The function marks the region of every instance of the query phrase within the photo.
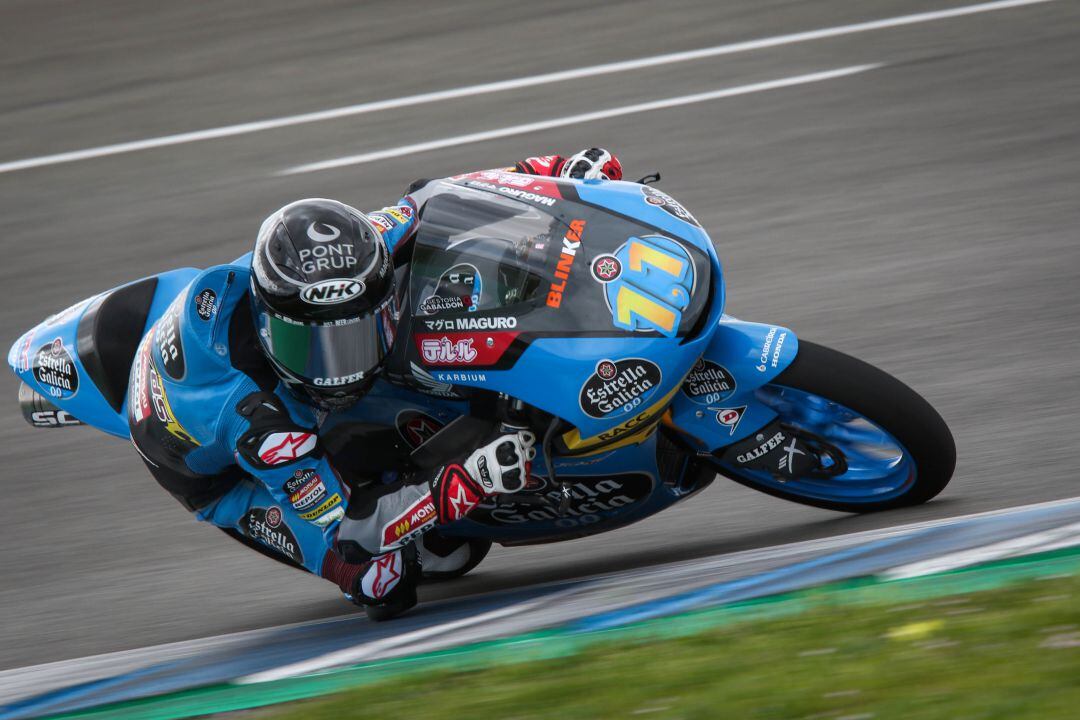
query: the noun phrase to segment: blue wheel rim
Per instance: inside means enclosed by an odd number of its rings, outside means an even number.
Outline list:
[[[780,492],[818,500],[845,503],[878,503],[895,499],[910,490],[917,478],[917,468],[913,456],[891,433],[859,413],[829,399],[794,388],[768,384],[755,392],[757,399],[776,412],[780,421],[818,436],[842,451],[848,466],[843,473],[828,477],[795,477],[782,481],[766,471],[741,468],[737,470],[739,475]]]

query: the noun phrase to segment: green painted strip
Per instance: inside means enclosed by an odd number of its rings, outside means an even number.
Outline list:
[[[1080,546],[1035,555],[1013,558],[934,575],[889,581],[863,577],[781,595],[771,596],[650,620],[628,626],[590,633],[570,633],[557,628],[407,657],[377,661],[303,677],[253,685],[221,684],[55,716],[59,719],[107,718],[119,720],[176,720],[204,715],[252,708],[320,696],[406,674],[440,670],[459,670],[569,656],[596,642],[619,640],[640,640],[683,637],[723,625],[792,615],[820,605],[868,605],[923,600],[994,589],[1018,582],[1050,576],[1080,573]]]

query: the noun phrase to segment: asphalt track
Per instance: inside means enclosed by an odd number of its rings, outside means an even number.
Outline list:
[[[960,455],[956,478],[940,499],[920,508],[858,518],[794,506],[721,481],[686,505],[610,535],[558,545],[498,550],[468,579],[423,590],[430,600],[1078,495],[1076,455],[1080,369],[1075,353],[1080,283],[1080,2],[1060,0],[765,47],[698,59],[0,174],[2,238],[0,338],[6,343],[48,314],[105,287],[167,268],[229,260],[246,250],[262,217],[288,200],[318,194],[370,208],[392,200],[411,179],[506,164],[530,153],[600,144],[618,151],[631,177],[661,170],[664,189],[685,203],[712,233],[726,271],[731,315],[774,322],[880,365],[923,392],[952,426]],[[0,65],[0,163],[414,94],[960,6],[951,1],[518,3],[195,2],[162,4],[25,0],[0,4],[5,40]],[[341,614],[350,611],[326,582],[283,569],[196,523],[149,479],[129,445],[83,429],[49,432],[26,427],[15,408],[15,381],[7,375],[0,386],[11,402],[0,417],[3,469],[0,532],[0,669]],[[878,62],[884,66],[841,78],[552,128],[318,172],[281,175],[295,166],[488,130]]]

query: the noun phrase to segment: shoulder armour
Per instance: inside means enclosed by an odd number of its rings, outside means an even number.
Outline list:
[[[293,420],[281,398],[274,393],[262,391],[245,396],[236,407],[236,412],[249,420],[250,428],[237,439],[237,450],[246,461],[257,469],[265,469],[290,463],[305,457],[323,455],[315,428],[304,428]]]
[[[203,384],[216,380],[229,370],[228,324],[234,310],[246,311],[241,302],[245,298],[249,271],[242,266],[222,265],[210,268],[195,277],[155,323],[151,331],[153,352],[166,381],[188,384]]]

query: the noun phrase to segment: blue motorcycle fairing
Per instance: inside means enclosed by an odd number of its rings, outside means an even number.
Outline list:
[[[20,337],[8,352],[8,364],[20,379],[55,405],[85,423],[116,437],[127,438],[129,434],[126,416],[126,392],[123,406],[119,412],[115,411],[92,380],[80,357],[78,349],[78,331],[79,323],[91,305],[103,301],[116,290],[141,282],[137,280],[83,300],[46,319]],[[157,283],[146,324],[141,330],[140,336],[163,314],[176,296],[200,271],[193,268],[181,268],[156,275]],[[55,368],[52,375],[41,367],[50,365]],[[76,386],[71,390],[65,388],[65,379]]]
[[[673,343],[667,338],[543,338],[534,340],[511,370],[429,370],[437,380],[454,385],[466,385],[505,393],[568,421],[578,429],[579,445],[590,446],[592,439],[646,412],[654,412],[658,406],[665,406],[680,386],[687,371],[708,345],[708,335],[702,335],[685,344]],[[606,360],[622,361],[639,357],[656,365],[661,373],[658,383],[614,412],[600,418],[588,415],[582,404],[583,389],[596,374],[597,365]]]
[[[557,188],[562,197],[541,209],[493,192],[489,183],[458,195],[448,182],[429,186],[419,211],[429,225],[421,223],[416,262],[422,268],[410,280],[413,297],[413,340],[425,373],[441,384],[502,392],[569,422],[575,429],[562,437],[564,450],[576,454],[599,450],[624,441],[641,441],[671,400],[697,359],[705,352],[722,315],[725,292],[722,269],[708,235],[682,206],[664,193],[633,183],[536,179]],[[471,239],[497,235],[497,227],[507,234],[504,247],[510,247],[514,233],[567,234],[559,243],[546,238],[503,257],[498,276],[526,272],[537,278],[539,293],[505,302],[489,294],[468,311],[424,310],[423,301],[437,292],[433,281],[449,266],[459,267],[465,260],[458,249]],[[670,309],[669,319],[702,301],[704,292],[709,296],[690,328],[688,318],[659,331],[649,315]],[[627,285],[626,300],[616,313],[614,297]],[[604,277],[592,267],[601,261],[612,263]],[[490,263],[471,274],[497,276]],[[554,300],[545,290],[560,285],[560,271],[565,279]],[[473,212],[455,213],[446,198]],[[521,217],[517,224],[500,225],[504,217]],[[454,356],[459,352],[475,356],[464,363]],[[505,206],[502,216],[484,204]],[[578,248],[558,253],[577,238]],[[425,232],[425,228],[439,227],[442,233]],[[474,327],[488,332],[459,332]]]
[[[656,460],[657,435],[653,433],[643,442],[589,457],[556,457],[553,462],[559,480],[569,483],[572,500],[566,512],[560,515],[556,509],[561,495],[559,486],[550,487],[543,458],[538,456],[534,463],[529,489],[547,498],[547,505],[515,501],[514,496],[484,502],[465,519],[440,527],[440,532],[448,535],[483,538],[509,545],[563,540],[604,532],[633,523],[658,512],[687,497],[697,489],[661,482]]]
[[[717,277],[719,277],[719,265],[711,239],[692,215],[679,203],[665,193],[653,187],[633,182],[589,180],[565,180],[566,183],[573,183],[579,198],[584,202],[641,220],[677,238],[688,241],[717,261]],[[721,307],[724,299],[722,293],[719,299]]]
[[[748,322],[724,315],[715,329],[708,347],[673,400],[671,411],[671,422],[702,451],[710,452],[743,439],[773,420],[777,413],[756,397],[755,391],[770,382],[793,361],[798,351],[798,340],[793,331],[780,326]]]

